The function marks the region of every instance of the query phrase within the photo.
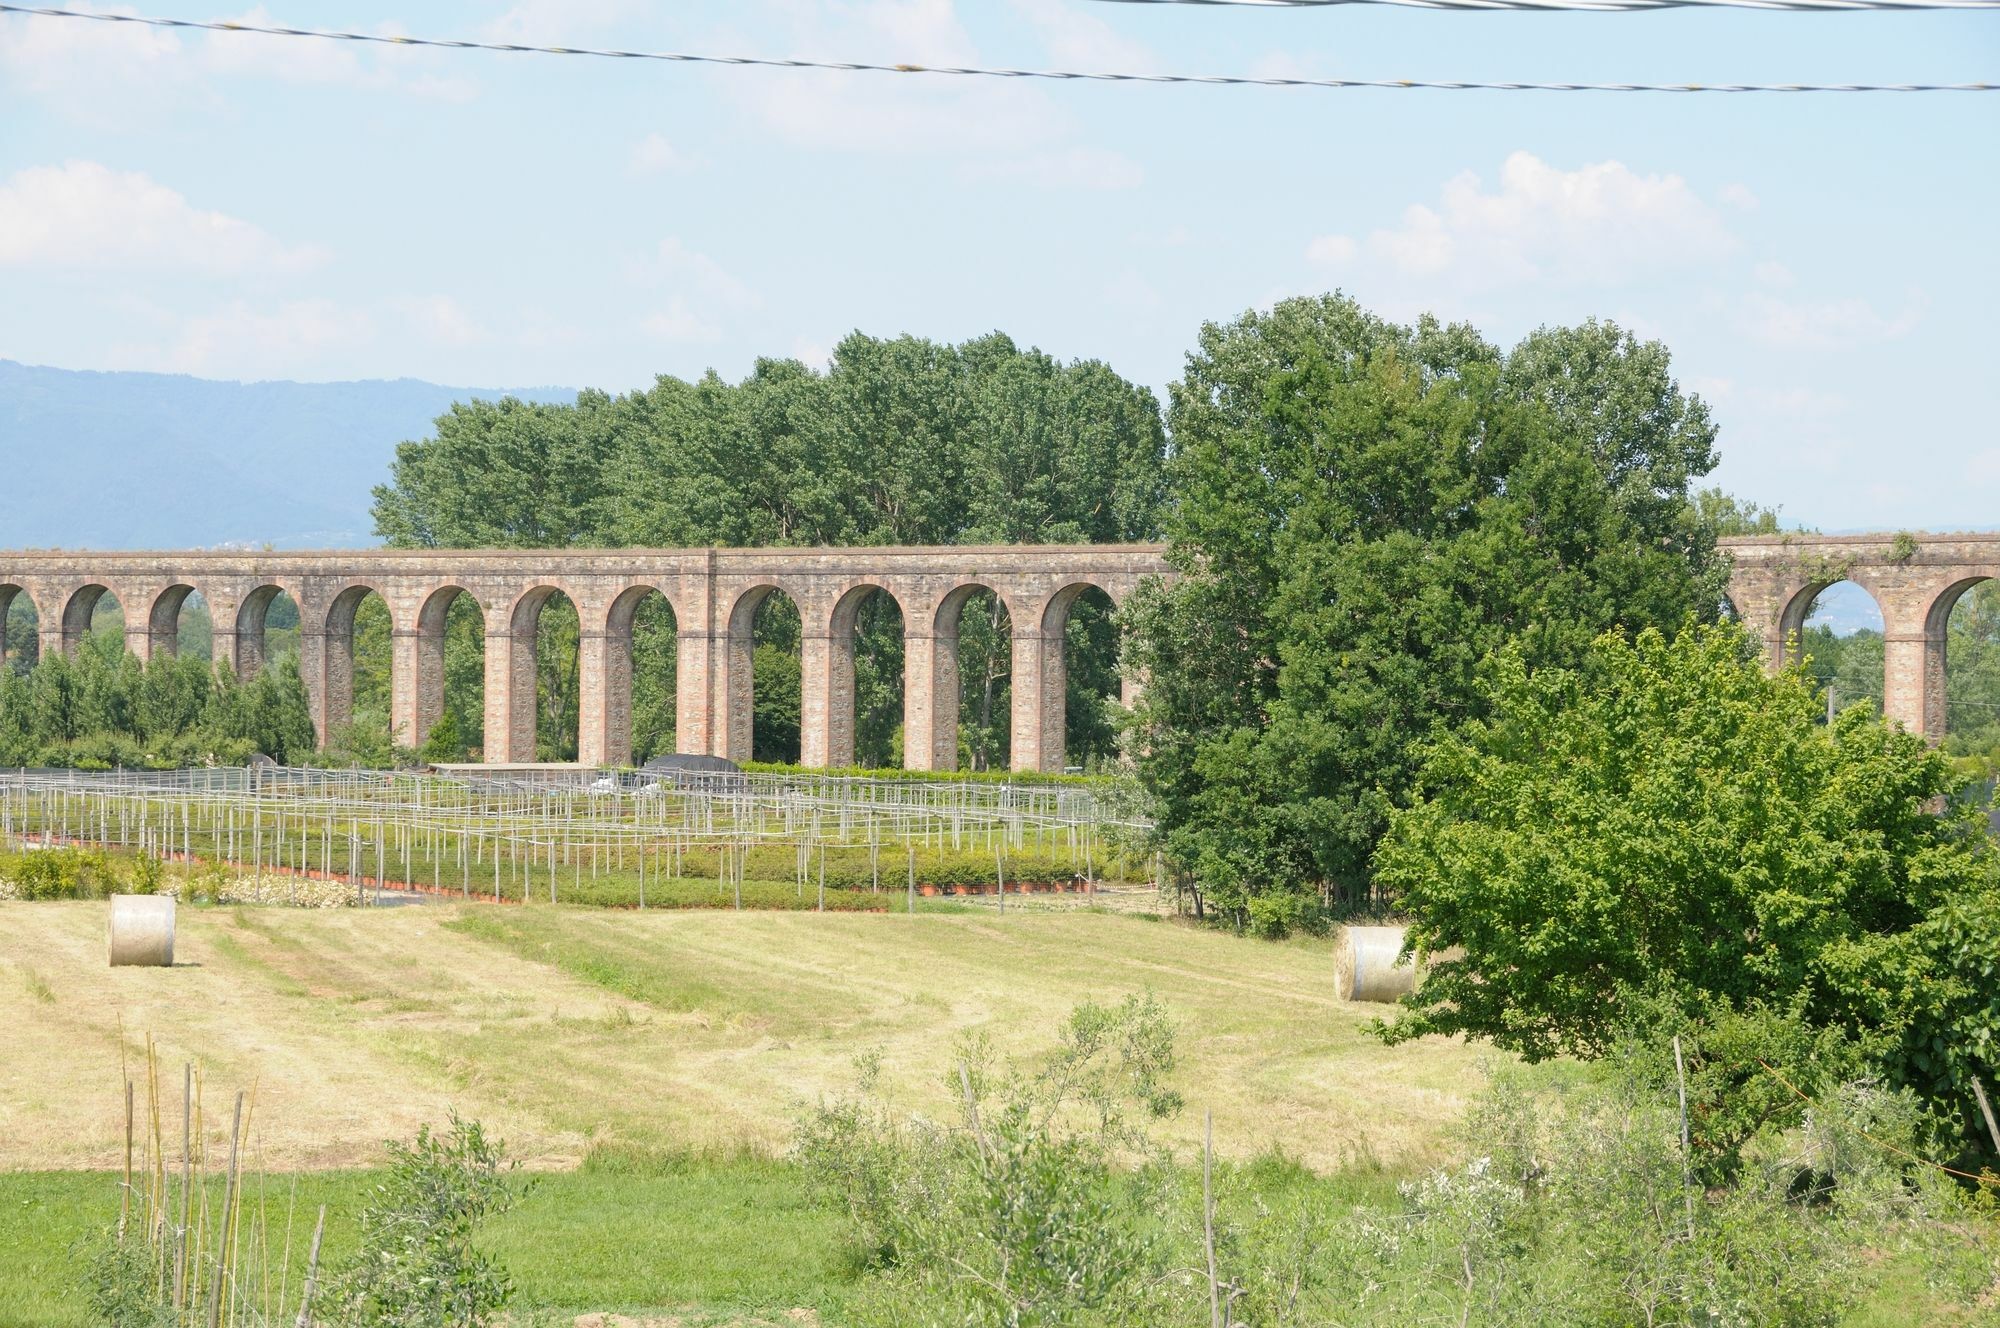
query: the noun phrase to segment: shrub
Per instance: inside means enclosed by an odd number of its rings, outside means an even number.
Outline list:
[[[453,1113],[449,1131],[435,1134],[426,1124],[412,1144],[390,1143],[391,1168],[361,1216],[361,1246],[331,1284],[323,1304],[331,1321],[352,1328],[481,1328],[512,1299],[513,1285],[505,1270],[471,1243],[477,1224],[512,1208],[519,1194],[507,1178],[502,1144],[488,1139],[482,1127]]]
[[[119,878],[110,860],[102,854],[77,849],[64,848],[29,851],[15,859],[10,873],[18,898],[25,900],[42,900],[98,898],[119,887]]]
[[[817,1106],[799,1122],[798,1154],[816,1188],[846,1208],[873,1261],[883,1270],[881,1314],[894,1322],[907,1312],[930,1322],[1029,1326],[1073,1323],[1149,1325],[1160,1321],[1169,1251],[1150,1215],[1164,1198],[1165,1167],[1124,1168],[1122,1160],[1153,1155],[1142,1122],[1177,1112],[1181,1099],[1164,1083],[1174,1064],[1172,1023],[1153,999],[1133,997],[1115,1008],[1086,1003],[1073,1010],[1054,1053],[1040,1067],[995,1064],[983,1040],[962,1042],[949,1078],[963,1111],[956,1127],[897,1116],[877,1092],[878,1062],[864,1059],[859,1094]]]

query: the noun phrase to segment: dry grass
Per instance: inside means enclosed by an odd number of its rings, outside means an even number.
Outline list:
[[[570,1166],[597,1142],[674,1150],[782,1149],[795,1102],[848,1084],[857,1052],[880,1050],[888,1079],[913,1109],[950,1111],[941,1080],[955,1035],[977,1027],[1007,1051],[1043,1048],[1074,1004],[1152,990],[1183,1024],[1181,1084],[1192,1108],[1181,1124],[1190,1143],[1204,1107],[1214,1108],[1218,1144],[1241,1156],[1277,1147],[1315,1167],[1421,1164],[1442,1149],[1441,1129],[1479,1086],[1481,1052],[1443,1041],[1386,1049],[1360,1031],[1376,1007],[1347,1006],[1331,997],[1331,948],[1322,942],[1259,943],[1142,919],[1074,911],[933,916],[621,912],[447,905],[378,910],[182,909],[174,970],[109,969],[104,962],[104,903],[0,904],[0,963],[17,970],[0,994],[0,1169],[112,1166],[121,1154],[120,1062],[137,1067],[149,1033],[168,1067],[194,1056],[217,1091],[257,1084],[260,1164],[272,1168],[341,1166],[378,1160],[380,1145],[454,1108],[483,1120],[533,1165]]]

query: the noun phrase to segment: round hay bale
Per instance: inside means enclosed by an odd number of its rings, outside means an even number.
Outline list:
[[[1335,973],[1336,995],[1347,1001],[1390,1003],[1415,990],[1418,974],[1415,962],[1398,958],[1406,936],[1403,926],[1350,926],[1344,928],[1336,953]]]
[[[111,895],[108,930],[109,961],[111,966],[172,966],[175,923],[175,899],[165,895],[121,895]]]

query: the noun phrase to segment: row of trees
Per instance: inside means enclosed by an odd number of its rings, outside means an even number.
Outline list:
[[[254,678],[239,683],[232,672],[198,656],[163,656],[143,665],[125,650],[122,635],[92,632],[74,657],[51,652],[26,670],[0,669],[0,766],[171,767],[210,763],[239,764],[258,751],[281,761],[306,762],[314,756],[315,737],[306,693],[294,653],[287,653]]]
[[[996,333],[953,346],[913,337],[881,339],[855,334],[840,343],[824,373],[792,360],[761,360],[741,383],[661,377],[652,388],[616,397],[585,391],[572,406],[486,401],[455,406],[429,438],[400,446],[390,482],[375,491],[376,532],[394,547],[518,547],[1111,542],[1157,538],[1165,492],[1163,423],[1154,396],[1094,360],[1064,364]],[[1005,764],[1010,706],[1008,624],[1000,602],[984,594],[968,605],[962,625],[962,753],[969,766]],[[893,601],[878,593],[862,607],[856,645],[857,751],[866,765],[900,762],[902,623]],[[1115,754],[1116,637],[1105,604],[1085,599],[1072,618],[1068,748],[1074,757],[1096,764]],[[775,594],[758,611],[755,671],[757,756],[780,759],[797,755],[798,627],[796,605]],[[634,699],[635,755],[672,748],[676,626],[664,601],[650,597],[635,622]],[[575,753],[573,610],[556,600],[544,611],[539,736],[547,754]],[[456,699],[479,638],[447,645],[447,692]],[[459,712],[454,722],[470,741],[479,717]]]

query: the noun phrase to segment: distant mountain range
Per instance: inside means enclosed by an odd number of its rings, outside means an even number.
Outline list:
[[[284,549],[373,545],[370,490],[387,479],[397,442],[430,436],[434,420],[455,401],[511,395],[533,401],[570,401],[576,392],[563,388],[495,389],[448,387],[410,379],[326,383],[226,382],[152,373],[74,371],[0,361],[0,546],[117,549],[272,545]]]

